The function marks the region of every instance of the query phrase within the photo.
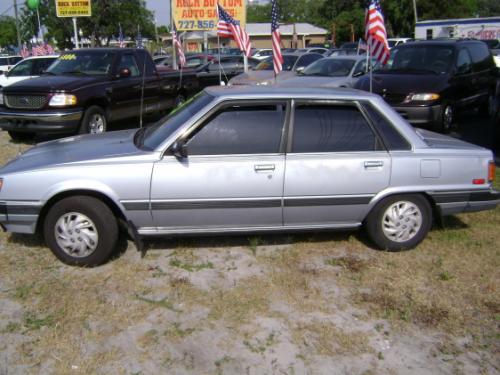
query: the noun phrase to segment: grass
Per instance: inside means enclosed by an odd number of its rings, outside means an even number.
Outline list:
[[[436,227],[416,250],[397,253],[376,251],[366,246],[356,233],[294,235],[290,237],[269,236],[229,239],[209,239],[208,248],[198,239],[178,240],[174,250],[161,250],[170,246],[159,243],[141,260],[132,245],[123,256],[104,266],[93,269],[80,269],[64,266],[47,250],[40,238],[0,233],[0,300],[6,298],[20,306],[20,314],[3,318],[7,308],[0,304],[1,331],[0,342],[22,334],[26,342],[8,342],[15,350],[13,361],[35,373],[43,371],[58,374],[127,373],[120,365],[127,357],[139,367],[162,373],[167,366],[171,373],[229,373],[237,363],[254,364],[247,358],[261,357],[261,363],[271,363],[275,348],[283,344],[297,350],[296,360],[307,364],[316,359],[344,356],[370,355],[374,362],[386,363],[389,359],[369,345],[372,334],[386,337],[395,330],[404,335],[411,335],[412,330],[446,337],[433,349],[437,356],[457,357],[468,351],[494,356],[500,349],[498,330],[500,319],[500,210],[455,216],[444,220],[443,227]],[[336,322],[340,312],[344,315],[356,308],[359,319],[366,322],[376,321],[371,331],[349,328]],[[0,159],[13,156],[26,145],[6,142],[6,135],[0,134]],[[202,367],[198,367],[192,356],[217,347]],[[456,340],[463,337],[471,338],[466,347]],[[139,354],[130,351],[131,346],[140,348]],[[120,347],[120,340],[130,340]],[[136,332],[142,324],[145,330]],[[497,172],[497,189],[500,176]]]

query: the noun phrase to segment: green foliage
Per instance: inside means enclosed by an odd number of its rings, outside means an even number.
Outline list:
[[[5,16],[0,16],[0,47],[6,47],[10,45],[17,45],[17,40],[15,20],[13,17]]]

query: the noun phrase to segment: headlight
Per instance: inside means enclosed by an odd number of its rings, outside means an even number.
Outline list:
[[[77,104],[77,100],[76,96],[68,94],[56,94],[50,99],[49,106],[53,107],[57,107],[72,106]]]
[[[419,93],[417,94],[410,94],[406,97],[405,102],[422,101],[434,101],[439,99],[441,95],[434,93]]]

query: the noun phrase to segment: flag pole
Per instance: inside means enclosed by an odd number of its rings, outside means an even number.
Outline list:
[[[368,48],[369,62],[369,75],[370,89],[370,93],[372,93],[372,69],[373,71],[372,67],[371,50],[371,44],[368,39]]]
[[[221,85],[222,81],[221,61],[220,41],[220,37],[217,31],[217,40],[218,52],[218,56],[219,74],[219,85]]]
[[[172,1],[171,0],[170,5],[170,21],[171,27],[170,31],[172,43],[172,67],[174,70],[178,70],[177,62],[176,57],[176,50],[172,33],[173,30],[175,30],[177,35],[177,31],[175,25],[175,21],[173,16]]]

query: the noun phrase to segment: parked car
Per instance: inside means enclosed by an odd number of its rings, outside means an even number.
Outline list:
[[[23,59],[21,56],[1,56],[0,54],[0,74],[8,72],[13,66]]]
[[[252,57],[255,59],[262,60],[267,58],[271,56],[273,56],[273,50],[271,49],[257,49],[253,52]]]
[[[302,53],[318,53],[324,55],[329,51],[329,49],[322,47],[310,47],[306,48],[302,48],[297,50],[297,52]]]
[[[207,55],[196,53],[197,54],[186,55],[186,64],[183,69],[195,69],[200,67],[204,65],[208,62],[213,61],[216,57],[212,55]],[[165,72],[174,70],[172,57],[166,59],[161,62],[156,64],[156,66],[159,72]],[[176,63],[179,64],[179,61]],[[177,59],[178,61],[178,56]]]
[[[177,77],[160,76],[149,54],[144,49],[110,48],[84,49],[63,53],[47,70],[41,77],[16,83],[4,88],[0,100],[0,128],[7,130],[13,139],[22,140],[32,136],[37,133],[47,134],[52,133],[98,133],[106,131],[109,123],[114,121],[138,117],[142,114],[164,111],[175,106],[178,95],[182,88]]]
[[[402,44],[407,43],[411,41],[414,41],[414,39],[410,38],[401,38],[397,37],[399,38],[389,38],[387,39],[389,47],[390,48],[392,48]]]
[[[275,83],[273,58],[271,57],[264,60],[251,71],[247,73],[243,73],[233,78],[229,82],[230,85],[266,85]],[[277,82],[294,76],[296,72],[300,71],[314,62],[324,57],[323,55],[316,53],[309,53],[305,54],[296,53],[292,54],[283,54],[284,63],[282,65],[283,71],[277,76]]]
[[[58,55],[53,55],[49,56],[43,56],[29,57],[20,61],[4,75],[0,75],[0,89],[1,89],[14,83],[29,79],[35,78],[41,75],[58,57]]]
[[[377,95],[345,89],[276,87],[214,87],[207,89],[174,113],[154,126],[98,135],[86,135],[42,143],[25,152],[0,169],[0,223],[6,231],[22,233],[43,232],[47,244],[55,255],[65,263],[83,266],[99,265],[109,259],[117,243],[120,225],[126,226],[141,250],[143,238],[160,235],[246,233],[365,228],[371,240],[378,248],[392,250],[413,248],[424,239],[431,227],[434,216],[494,209],[500,201],[500,193],[492,189],[494,167],[492,151],[443,135],[414,129]]]
[[[447,132],[453,123],[458,112],[466,108],[479,107],[481,113],[487,115],[489,99],[494,94],[494,81],[495,67],[492,56],[485,44],[479,41],[469,40],[448,40],[442,41],[409,42],[391,49],[391,56],[387,65],[375,67],[373,73],[373,92],[379,94],[389,103],[405,118],[415,125],[422,126],[429,126],[438,131]],[[369,77],[362,77],[354,87],[368,91],[370,86]]]
[[[335,57],[324,58],[316,61],[307,67],[295,76],[281,81],[281,85],[295,85],[303,87],[353,87],[357,80],[367,72],[367,61],[366,56],[339,56]]]

